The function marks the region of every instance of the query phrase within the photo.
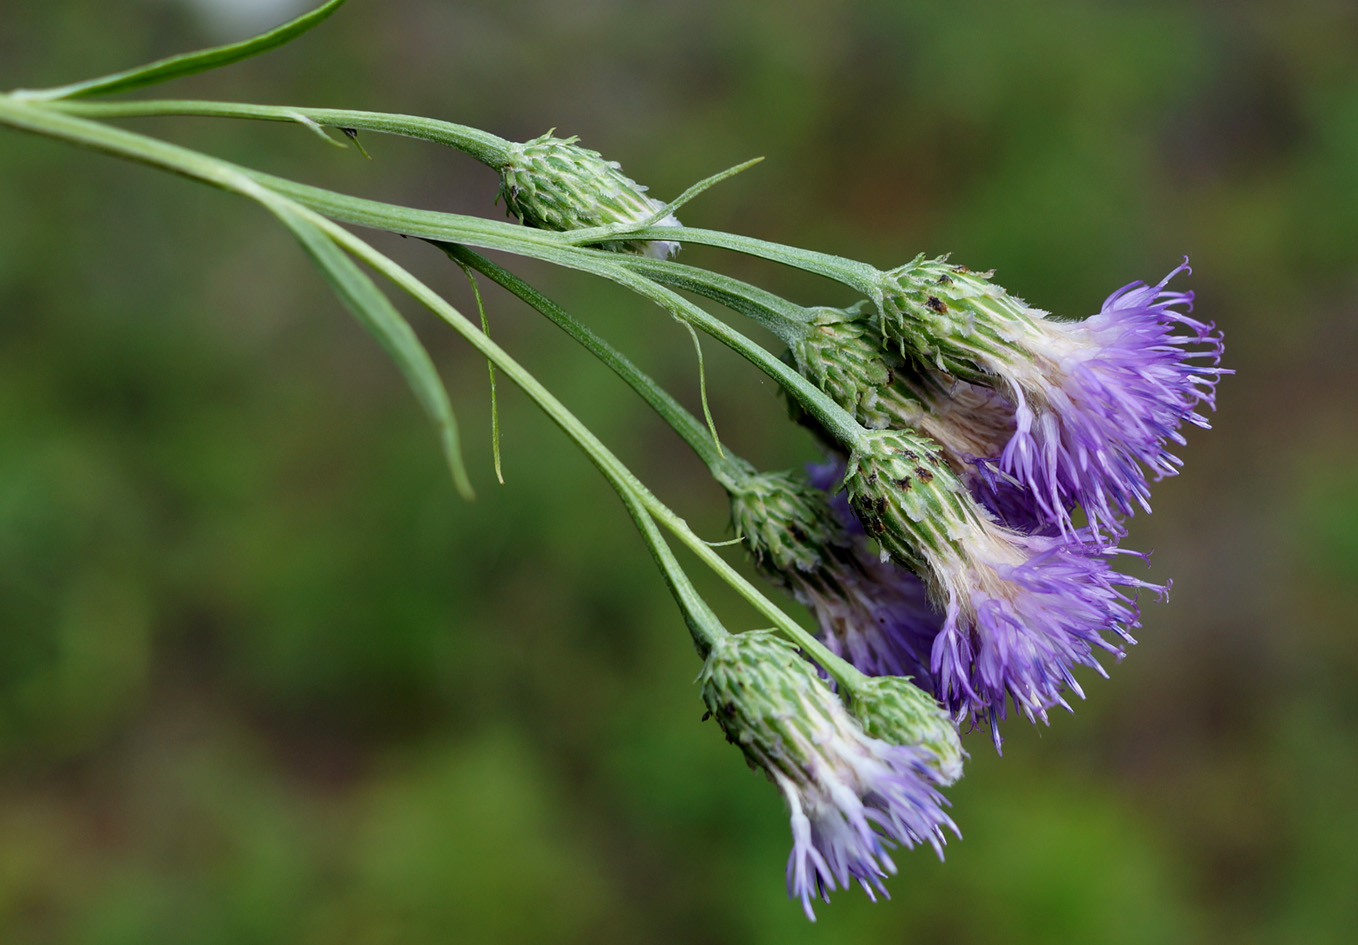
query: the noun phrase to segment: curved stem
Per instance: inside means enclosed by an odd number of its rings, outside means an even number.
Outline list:
[[[651,226],[621,233],[620,238],[642,240],[665,239],[732,250],[776,262],[834,280],[870,296],[876,293],[878,269],[868,264],[847,258],[763,240],[738,234],[699,228]]]
[[[851,693],[862,689],[866,676],[832,652],[756,588],[688,527],[687,523],[651,493],[609,449],[527,370],[438,294],[396,263],[338,224],[264,183],[266,177],[217,159],[144,136],[56,112],[49,108],[0,95],[0,123],[153,166],[247,196],[277,213],[280,209],[309,222],[344,250],[374,269],[443,319],[480,353],[513,380],[586,454],[620,492],[629,494],[652,518],[662,524],[708,566]],[[631,281],[648,282],[644,278],[620,269]],[[648,283],[661,294],[670,291]]]
[[[665,420],[706,465],[715,480],[730,492],[750,475],[751,470],[747,463],[717,446],[706,427],[662,387],[608,342],[580,323],[559,306],[512,273],[483,256],[460,244],[434,243],[455,261],[479,272],[515,295],[558,326],[623,380]]]
[[[613,252],[572,247],[539,230],[459,215],[399,207],[322,189],[240,167],[250,178],[333,219],[438,241],[462,243],[481,248],[499,250],[598,275],[650,298],[736,351],[778,383],[851,452],[860,445],[865,431],[855,418],[781,360],[750,339],[676,293],[631,270],[638,259]],[[664,261],[652,260],[646,266],[681,266]],[[693,267],[681,267],[681,279]]]
[[[421,139],[455,148],[498,171],[507,163],[510,142],[493,134],[469,126],[418,116],[369,111],[188,100],[144,100],[112,103],[103,102],[55,101],[45,106],[71,115],[92,118],[163,116],[195,116],[252,119],[285,122],[307,122],[339,129],[367,130]]]

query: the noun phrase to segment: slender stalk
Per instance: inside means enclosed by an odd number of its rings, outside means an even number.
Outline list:
[[[499,171],[508,160],[510,142],[493,134],[465,125],[418,116],[369,111],[188,100],[144,100],[121,102],[54,101],[46,106],[71,115],[92,118],[108,118],[162,116],[194,116],[249,119],[312,124],[340,129],[366,130],[421,139],[454,148]]]
[[[440,296],[400,266],[333,221],[265,184],[264,176],[193,151],[0,95],[0,123],[163,169],[249,197],[276,212],[285,211],[307,221],[356,258],[370,266],[451,325],[473,347],[519,385],[582,450],[621,493],[626,493],[652,517],[683,542],[691,551],[851,693],[860,690],[866,677],[850,664],[834,654],[728,564],[677,515],[652,494],[602,442],[528,371]],[[619,271],[630,279],[646,283],[662,294],[669,291],[625,270]]]
[[[699,228],[650,226],[621,232],[615,237],[636,240],[665,239],[732,250],[776,262],[837,281],[869,296],[876,295],[879,270],[871,265],[847,258],[786,245],[737,234]]]
[[[861,441],[865,431],[849,413],[765,348],[674,292],[631,270],[639,259],[619,253],[565,246],[554,235],[516,225],[451,214],[400,207],[342,194],[243,168],[239,169],[253,179],[333,219],[433,240],[468,244],[483,249],[496,249],[605,277],[648,298],[727,345],[776,381],[851,452]],[[714,285],[713,291],[727,292],[736,280]],[[647,266],[679,266],[653,259]],[[681,279],[693,270],[693,266],[680,269]]]
[[[455,261],[484,275],[518,297],[554,323],[615,373],[667,422],[704,463],[718,483],[729,490],[735,487],[750,474],[750,466],[727,451],[719,449],[705,426],[662,387],[608,342],[580,323],[558,305],[512,273],[483,256],[459,244],[435,243]]]

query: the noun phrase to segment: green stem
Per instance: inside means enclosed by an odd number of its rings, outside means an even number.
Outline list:
[[[716,481],[729,491],[751,474],[749,465],[729,452],[718,449],[705,426],[662,387],[608,342],[580,323],[562,308],[512,273],[471,249],[457,244],[434,243],[455,261],[481,273],[525,302],[558,326],[617,375],[666,421],[707,466]]]
[[[421,139],[455,148],[498,171],[508,162],[510,142],[493,134],[469,126],[417,116],[368,111],[187,100],[146,100],[113,103],[72,101],[53,101],[46,106],[67,114],[90,118],[107,118],[161,116],[195,116],[252,119],[285,122],[307,122],[339,129],[367,130]]]
[[[698,592],[678,562],[645,506],[621,483],[610,478],[610,482],[637,526],[685,619],[700,656],[705,658],[718,641],[729,635],[707,603]]]
[[[343,249],[373,268],[451,325],[478,353],[490,360],[539,405],[621,492],[627,492],[650,515],[684,543],[691,551],[851,693],[861,689],[865,676],[832,652],[756,588],[688,527],[687,523],[656,498],[605,445],[523,367],[439,295],[393,261],[344,228],[264,184],[264,177],[223,161],[144,136],[56,112],[45,106],[28,104],[0,94],[0,123],[166,170],[247,196],[272,209],[280,207],[309,221]],[[644,282],[643,278],[621,270],[626,276]]]
[[[791,346],[802,340],[809,328],[809,313],[807,309],[763,289],[725,275],[689,265],[645,257],[619,256],[628,267],[669,288],[699,294],[749,318],[779,338],[784,344]]]
[[[864,674],[830,651],[726,562],[677,515],[659,500],[608,448],[531,374],[434,291],[394,262],[348,231],[318,214],[315,220],[336,243],[394,283],[447,322],[521,388],[577,444],[612,483],[633,495],[650,516],[666,527],[704,563],[766,617],[772,620],[778,629],[851,692],[860,690]]]
[[[728,249],[783,264],[839,282],[871,297],[879,293],[878,284],[879,270],[871,265],[847,258],[786,245],[737,234],[700,228],[651,226],[619,233],[615,238],[634,240],[671,240]]]
[[[451,214],[400,207],[345,195],[242,168],[253,179],[333,219],[438,241],[462,243],[480,248],[500,250],[605,277],[653,300],[736,351],[778,383],[850,451],[860,446],[865,431],[853,416],[766,349],[676,293],[631,270],[638,260],[624,254],[568,246],[546,233],[516,225]],[[680,266],[653,259],[648,266]]]

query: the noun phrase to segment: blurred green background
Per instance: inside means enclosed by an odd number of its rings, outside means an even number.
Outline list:
[[[1150,578],[1175,581],[1170,605],[1146,604],[1141,642],[1105,683],[1085,673],[1089,700],[1045,730],[1010,723],[1004,759],[977,733],[967,776],[950,794],[964,835],[941,865],[926,851],[900,854],[888,904],[841,892],[811,927],[782,889],[789,830],[780,798],[701,717],[685,629],[621,507],[596,473],[520,394],[500,385],[506,486],[491,475],[485,369],[451,333],[412,311],[449,384],[468,438],[479,499],[457,499],[426,423],[392,365],[332,297],[291,239],[255,207],[198,185],[47,141],[0,130],[0,939],[7,943],[887,943],[1343,942],[1358,924],[1358,423],[1358,7],[1333,3],[904,2],[884,0],[644,4],[605,0],[357,0],[294,46],[156,94],[406,111],[472,123],[513,138],[575,132],[668,198],[698,178],[757,154],[767,161],[689,206],[684,220],[896,265],[918,252],[950,252],[1048,310],[1086,315],[1121,284],[1160,277],[1189,253],[1200,315],[1225,327],[1228,365],[1214,430],[1190,434],[1185,475],[1157,486],[1155,515],[1135,520],[1128,546],[1155,550]],[[298,11],[276,0],[2,0],[0,88],[61,83],[247,34]],[[286,126],[174,119],[133,126],[260,168],[372,197],[499,218],[493,175],[466,158],[421,143],[364,136],[371,162]],[[487,293],[493,330],[706,536],[728,535],[723,498],[676,442],[618,382],[498,289]],[[514,265],[697,406],[697,371],[688,335],[657,309],[582,276]],[[712,410],[725,440],[763,466],[793,466],[818,455],[756,372],[707,343]],[[744,259],[690,247],[685,260],[723,267],[808,303],[849,301],[833,288]],[[467,307],[463,276],[423,244],[379,235],[376,242]],[[733,627],[755,618],[714,588]]]

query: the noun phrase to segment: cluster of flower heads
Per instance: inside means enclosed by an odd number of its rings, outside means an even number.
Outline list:
[[[796,369],[857,422],[823,434],[833,460],[807,477],[749,471],[728,481],[734,525],[762,570],[814,613],[825,648],[867,676],[820,671],[770,630],[718,637],[700,677],[704,701],[728,737],[782,792],[792,812],[788,888],[814,920],[810,901],[857,881],[873,899],[895,867],[887,851],[926,842],[940,852],[951,823],[938,790],[961,775],[960,726],[989,726],[997,749],[1009,707],[1035,723],[1082,693],[1074,671],[1082,665],[1102,674],[1101,653],[1120,658],[1138,623],[1137,590],[1165,591],[1113,567],[1131,553],[1118,548],[1128,517],[1149,507],[1150,482],[1177,472],[1184,425],[1206,427],[1219,376],[1223,339],[1213,326],[1190,317],[1193,294],[1166,288],[1188,261],[1154,285],[1134,282],[1108,296],[1098,313],[1079,321],[1059,320],[1011,295],[984,273],[923,256],[865,283],[867,297],[854,307],[807,309],[787,353]],[[596,153],[549,135],[514,148],[502,173],[502,196],[522,222],[552,230],[678,223],[661,204]],[[667,258],[678,244],[624,240],[605,247]]]
[[[1053,706],[1070,709],[1068,694],[1084,697],[1074,672],[1081,665],[1103,674],[1099,653],[1120,657],[1138,623],[1137,589],[1165,591],[1114,568],[1131,553],[1118,548],[1126,516],[1148,507],[1148,481],[1175,473],[1180,463],[1169,451],[1185,425],[1207,426],[1202,410],[1212,407],[1223,341],[1217,331],[1187,315],[1193,296],[1165,288],[1180,267],[1155,286],[1136,282],[1112,294],[1097,314],[1081,322],[1058,321],[1006,294],[983,276],[938,260],[918,261],[884,276],[882,297],[846,310],[809,311],[805,335],[789,352],[795,366],[870,431],[848,449],[824,437],[839,459],[809,469],[809,478],[764,473],[732,492],[733,521],[762,570],[812,610],[827,648],[871,676],[908,677],[946,709],[952,725],[988,725],[999,750],[999,725],[1010,707],[1031,721],[1046,721]],[[798,800],[792,798],[794,850],[789,869],[794,876],[811,849],[828,864],[844,860],[847,841],[832,831],[806,833]]]
[[[928,651],[922,668],[898,667],[929,688],[960,722],[988,722],[996,739],[1009,704],[1030,720],[1044,720],[1054,706],[1069,708],[1066,692],[1082,695],[1072,670],[1081,664],[1101,673],[1099,650],[1119,656],[1137,624],[1136,588],[1160,589],[1115,570],[1125,517],[1148,505],[1149,480],[1176,473],[1180,461],[1169,452],[1185,424],[1207,426],[1201,410],[1212,407],[1223,341],[1213,327],[1190,318],[1192,295],[1165,288],[1180,266],[1155,285],[1134,283],[1110,295],[1098,313],[1082,321],[1060,321],[1029,307],[980,274],[937,260],[918,260],[882,276],[881,297],[846,310],[815,309],[791,355],[799,370],[872,431],[848,453],[843,476],[817,471],[818,486],[842,487],[855,520],[895,566],[864,585],[865,566],[827,562],[823,573],[790,581],[845,584],[856,598],[879,602],[873,620],[858,622],[859,652]],[[848,604],[813,605],[828,643],[856,636],[838,629],[833,616]],[[859,661],[848,647],[840,650],[866,673],[883,672],[881,661]],[[864,538],[854,548],[859,560],[873,554]],[[921,597],[933,605],[922,616]]]

